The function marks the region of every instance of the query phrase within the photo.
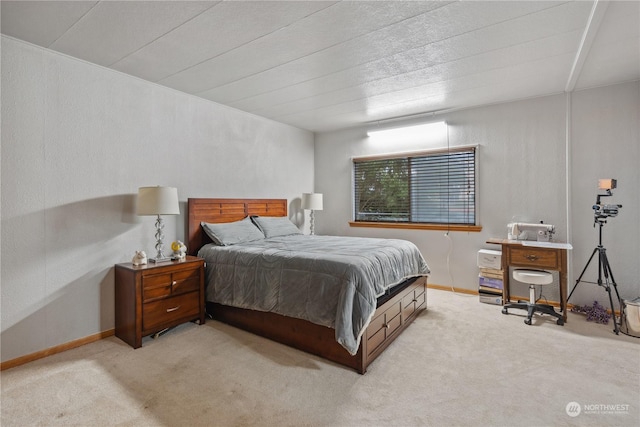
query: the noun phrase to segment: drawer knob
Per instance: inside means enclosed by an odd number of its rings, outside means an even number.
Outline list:
[[[386,323],[382,326],[384,326],[384,328],[388,329],[390,327],[389,324]]]
[[[539,259],[538,255],[530,254],[529,255],[525,255],[525,259],[526,258],[530,261],[535,261]]]
[[[173,286],[177,285],[177,281],[173,281],[172,283],[172,287]]]
[[[179,306],[175,306],[177,307],[170,308],[165,311],[168,313],[173,312],[179,309],[181,307]]]

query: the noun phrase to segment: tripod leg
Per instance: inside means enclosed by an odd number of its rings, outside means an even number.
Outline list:
[[[567,299],[567,303],[569,301],[571,297],[577,286],[580,282],[588,267],[599,248],[597,246],[593,251],[586,264],[578,278]]]
[[[612,285],[616,293],[618,300],[619,305],[620,303],[620,297],[617,288],[606,254],[606,250],[603,248],[600,252],[600,259],[601,267],[604,273],[606,280],[606,284],[605,289],[607,290],[609,297],[611,309],[611,314],[614,324],[614,331],[617,336],[619,333],[618,323],[616,319],[615,310],[611,293],[611,286]],[[609,284],[609,276],[611,277],[611,285]]]
[[[614,324],[614,331],[617,336],[619,334],[618,323],[616,319],[613,302],[611,294],[611,290],[609,286],[607,286],[606,289],[608,293],[610,302],[611,310],[611,314]]]
[[[605,273],[605,277],[611,276],[611,281],[617,296],[619,302],[620,300],[620,296],[617,289],[617,285],[613,275],[613,273],[610,266],[606,252],[603,252],[602,256],[604,264]]]

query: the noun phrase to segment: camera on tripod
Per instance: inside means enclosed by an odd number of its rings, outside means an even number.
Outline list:
[[[614,331],[616,335],[620,332],[619,324],[615,317],[615,309],[611,289],[615,291],[619,303],[621,306],[621,301],[607,255],[606,250],[602,244],[602,232],[607,217],[615,217],[622,205],[616,204],[601,204],[601,197],[613,196],[611,190],[617,187],[617,181],[614,179],[599,179],[599,190],[605,190],[606,194],[598,194],[596,203],[593,207],[594,211],[594,225],[599,224],[599,238],[598,245],[594,250],[577,280],[567,299],[568,303],[594,257],[598,253],[598,274],[597,285],[603,287],[608,293],[611,311],[614,322]]]
[[[622,205],[620,204],[602,204],[600,199],[603,197],[613,196],[611,190],[617,188],[617,179],[599,179],[599,190],[606,190],[606,194],[598,194],[596,204],[592,207],[594,211],[594,226],[596,222],[606,222],[606,218],[617,216]]]
[[[593,206],[595,218],[602,218],[613,217],[617,216],[622,205],[618,204],[602,204],[600,205],[595,205]]]

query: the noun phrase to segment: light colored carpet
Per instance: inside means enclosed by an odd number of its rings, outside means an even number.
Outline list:
[[[581,314],[571,314],[565,327],[557,326],[553,320],[537,317],[532,326],[525,325],[520,314],[502,315],[499,306],[481,304],[476,297],[428,289],[428,308],[372,366],[364,376],[329,362],[211,320],[203,326],[187,323],[154,340],[147,338],[137,351],[113,337],[1,373],[2,426],[61,425],[103,426],[241,426],[245,425],[288,426],[577,426],[640,426],[640,339],[612,333],[612,327],[587,322]],[[567,414],[567,405],[581,411],[575,418]]]

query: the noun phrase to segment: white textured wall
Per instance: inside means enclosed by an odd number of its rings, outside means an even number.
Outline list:
[[[608,219],[603,228],[603,243],[621,298],[632,299],[640,296],[640,81],[628,83],[575,92],[572,98],[572,120],[571,169],[572,199],[570,217],[572,221],[573,263],[574,280],[577,280],[598,243],[598,226],[594,227],[594,212],[591,208],[596,202],[597,188],[598,178],[618,178],[618,188],[612,191],[613,196],[601,198],[603,204],[623,204],[617,217]],[[571,299],[590,305],[596,300],[606,306],[610,306],[605,289],[589,283],[580,283]],[[590,262],[582,280],[596,282],[598,277],[598,261],[597,256]]]
[[[348,222],[352,217],[351,184],[351,157],[394,151],[413,151],[430,147],[396,145],[388,147],[377,146],[367,139],[365,127],[317,135],[315,149],[316,191],[324,193],[324,210],[316,214],[316,229],[319,234],[335,234],[405,238],[417,244],[432,269],[431,283],[477,290],[476,252],[482,248],[498,248],[484,243],[491,237],[506,238],[508,222],[514,220],[530,222],[543,221],[557,226],[556,240],[572,242],[576,249],[570,253],[570,290],[586,260],[584,256],[596,245],[591,226],[598,177],[618,177],[621,188],[615,192],[617,202],[625,205],[620,216],[610,221],[610,227],[618,229],[618,239],[609,243],[618,247],[609,255],[623,299],[640,295],[638,267],[640,210],[638,202],[640,172],[638,154],[638,113],[640,100],[637,82],[576,93],[573,99],[572,138],[567,146],[567,95],[559,95],[452,112],[434,117],[448,121],[450,146],[479,144],[479,215],[482,233],[452,232],[450,241],[439,231],[403,230],[349,227]],[[596,295],[601,302],[607,297],[605,291],[591,285],[580,285],[581,289],[572,299],[571,303],[590,304]],[[558,300],[557,291],[549,289],[545,296]],[[529,295],[524,286],[516,287],[517,295]],[[568,169],[566,153],[568,147],[572,155]],[[568,227],[567,218],[572,211],[571,222]]]
[[[272,197],[289,199],[291,213],[299,219],[299,194],[313,190],[313,133],[234,110],[2,36],[2,40],[1,271],[2,362],[113,328],[114,324],[113,263],[129,261],[137,248],[153,253],[154,218],[135,216],[135,195],[139,186],[162,185],[178,187],[182,215],[166,218],[165,242],[185,237],[186,199],[190,197]]]

